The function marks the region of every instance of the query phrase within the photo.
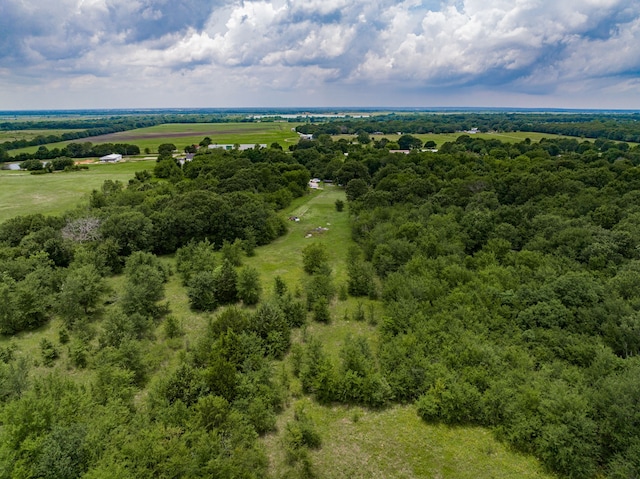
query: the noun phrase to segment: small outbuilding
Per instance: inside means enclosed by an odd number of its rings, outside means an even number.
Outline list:
[[[103,162],[118,162],[122,160],[122,155],[113,153],[102,157],[100,157],[100,161]]]

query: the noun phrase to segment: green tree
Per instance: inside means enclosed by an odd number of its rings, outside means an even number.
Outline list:
[[[167,157],[171,158],[173,154],[173,152],[177,150],[177,148],[174,144],[170,143],[165,143],[160,145],[159,144],[158,150],[159,158],[162,158]]]
[[[122,256],[128,256],[135,251],[148,251],[151,247],[153,239],[153,223],[143,213],[132,210],[111,214],[102,223],[100,227],[100,232],[103,238],[115,240],[119,247],[119,254]]]
[[[23,161],[20,166],[23,170],[24,169],[28,171],[36,171],[43,170],[44,166],[43,164],[40,160],[36,159],[30,159]]]
[[[371,143],[371,138],[368,132],[364,131],[365,130],[360,130],[357,135],[357,139],[360,144],[365,145]]]
[[[90,314],[96,307],[105,288],[104,280],[94,265],[87,264],[70,269],[58,295],[57,310],[68,327],[73,327],[74,323]]]
[[[308,245],[302,250],[303,260],[303,269],[308,274],[314,274],[325,270],[329,268],[328,259],[328,253],[324,244],[313,242]]]
[[[198,311],[213,311],[218,307],[219,303],[216,294],[216,277],[212,271],[202,271],[191,275],[187,287],[187,292],[191,308]]]
[[[216,257],[214,249],[214,245],[206,239],[198,242],[191,241],[186,245],[178,249],[176,255],[177,270],[180,274],[185,285],[189,284],[192,275],[198,272],[209,271],[215,270],[217,263]]]
[[[129,315],[137,314],[148,317],[159,317],[162,313],[163,309],[156,304],[164,297],[164,284],[167,278],[167,274],[162,265],[158,262],[157,258],[149,253],[138,252],[130,257],[125,268],[126,279],[124,292],[121,305],[124,312]]]
[[[402,134],[398,140],[398,144],[401,150],[405,150],[418,149],[422,147],[422,142],[420,139],[409,134]]]
[[[230,304],[235,303],[238,299],[238,275],[233,266],[229,260],[224,259],[221,265],[217,267],[214,273],[214,285],[215,297],[220,304]]]
[[[221,251],[223,258],[229,261],[233,266],[237,267],[241,266],[242,262],[242,240],[237,239],[232,243],[226,240],[224,241],[222,246]]]
[[[349,181],[346,185],[346,192],[347,200],[352,202],[357,200],[369,191],[369,188],[365,180],[358,178],[356,178]]]
[[[260,299],[262,289],[258,271],[254,268],[246,267],[240,270],[237,283],[238,297],[245,305],[254,305],[258,303]]]
[[[183,174],[181,169],[173,158],[163,158],[155,165],[153,173],[155,177],[159,178],[168,179],[175,182],[179,181],[183,178]]]
[[[356,247],[349,248],[347,265],[348,281],[348,292],[353,296],[368,296],[373,297],[376,295],[375,274],[374,268],[372,264],[363,260],[360,250]]]

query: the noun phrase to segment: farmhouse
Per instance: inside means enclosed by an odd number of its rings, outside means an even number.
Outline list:
[[[122,155],[113,153],[108,155],[107,155],[100,158],[101,163],[102,162],[117,162],[122,160]]]

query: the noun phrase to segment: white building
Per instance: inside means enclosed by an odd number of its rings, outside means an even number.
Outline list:
[[[113,153],[108,155],[107,155],[100,158],[101,163],[102,162],[118,162],[122,160],[122,155]]]

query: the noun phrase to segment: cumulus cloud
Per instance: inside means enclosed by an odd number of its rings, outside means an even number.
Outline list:
[[[28,77],[50,83],[62,78],[81,86],[101,78],[120,83],[134,80],[156,86],[159,77],[201,88],[205,78],[231,79],[217,84],[257,91],[261,88],[281,91],[286,88],[351,92],[377,88],[379,92],[421,92],[463,88],[538,95],[583,90],[632,92],[639,97],[638,82],[632,80],[640,71],[640,52],[635,46],[640,42],[640,3],[621,0],[307,0],[59,0],[54,3],[43,0],[4,0],[0,6],[0,68],[11,72],[8,79]],[[176,88],[165,83],[165,92]]]

